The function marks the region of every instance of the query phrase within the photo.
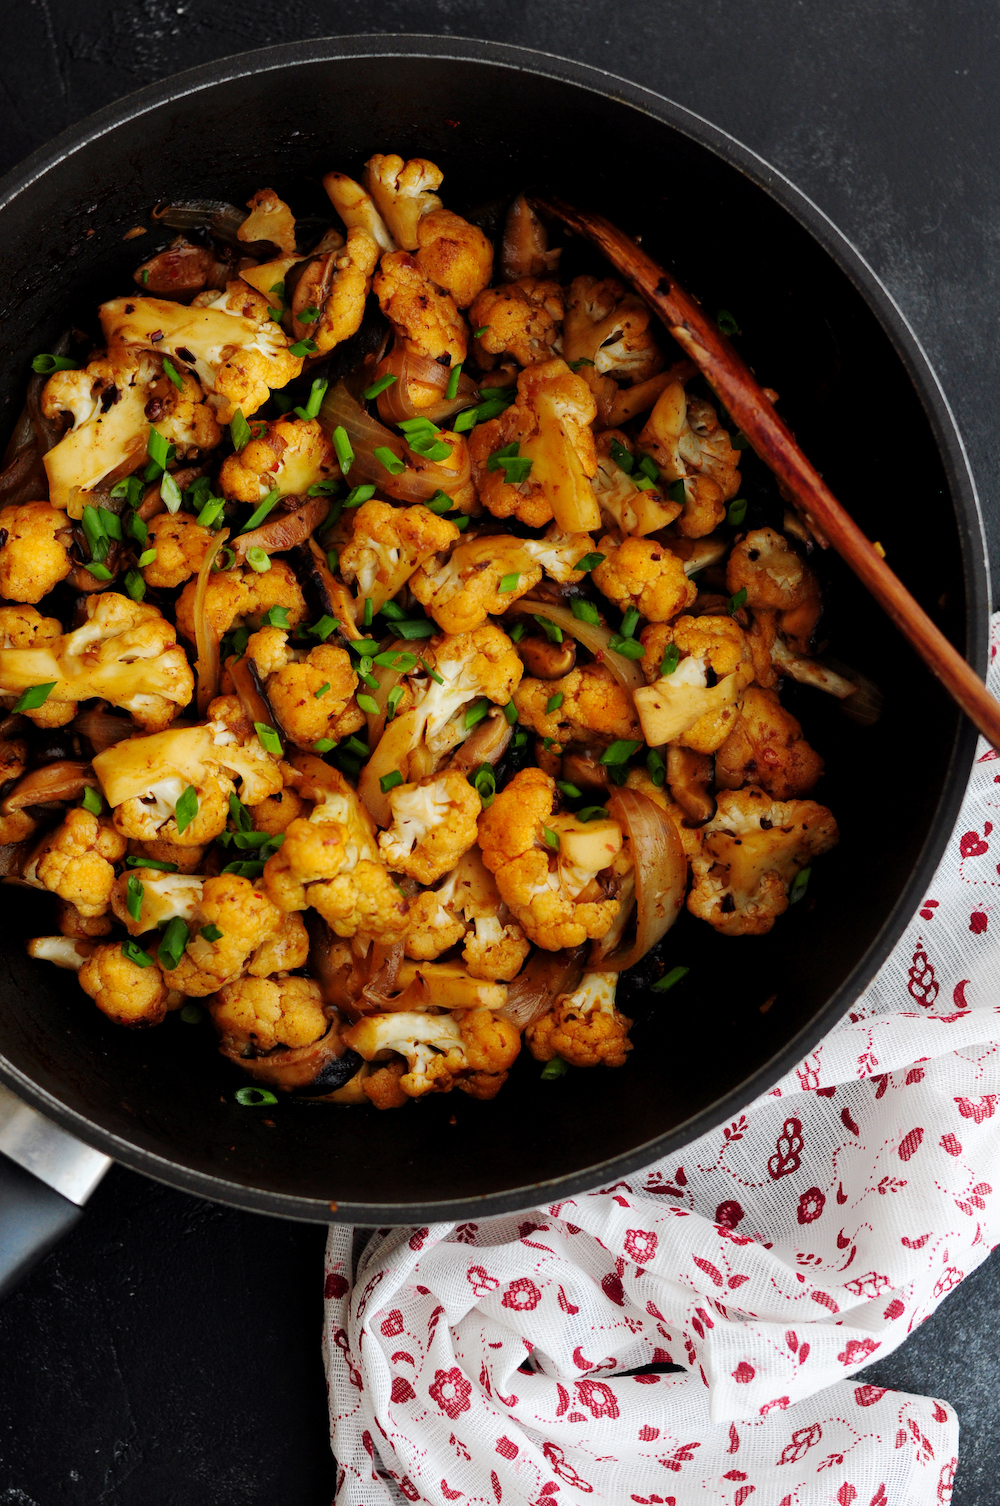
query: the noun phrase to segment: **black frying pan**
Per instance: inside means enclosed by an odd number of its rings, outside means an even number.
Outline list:
[[[372,150],[429,156],[443,167],[446,204],[490,216],[515,189],[540,182],[605,213],[642,239],[707,306],[736,312],[746,353],[819,467],[871,537],[881,540],[901,577],[980,672],[985,669],[988,591],[980,517],[961,443],[936,380],[904,319],[858,254],[809,201],[747,149],[675,104],[596,70],[511,47],[438,38],[365,37],[279,46],[201,68],[141,91],[64,134],[0,184],[5,404],[11,420],[20,407],[30,357],[100,299],[127,287],[130,270],[158,236],[122,240],[159,199],[205,196],[242,202],[259,186],[273,186],[301,214],[330,212],[318,179],[332,167],[356,172]],[[819,793],[841,821],[842,845],[816,866],[809,895],[764,939],[726,940],[684,915],[672,934],[670,960],[692,968],[685,983],[664,998],[632,991],[635,1051],[622,1071],[575,1072],[548,1084],[525,1051],[498,1099],[483,1105],[455,1093],[390,1113],[287,1102],[272,1110],[243,1110],[232,1101],[238,1079],[216,1053],[210,1028],[184,1025],[175,1014],[158,1030],[133,1034],[108,1024],[67,975],[27,960],[23,940],[51,924],[36,892],[2,890],[0,1078],[35,1107],[123,1163],[196,1194],[291,1218],[376,1224],[486,1215],[550,1200],[614,1178],[682,1146],[763,1092],[840,1018],[886,956],[925,890],[957,812],[975,742],[948,699],[836,559],[823,561],[837,656],[868,670],[887,691],[886,712],[876,728],[860,729],[814,692],[788,696],[829,766]]]

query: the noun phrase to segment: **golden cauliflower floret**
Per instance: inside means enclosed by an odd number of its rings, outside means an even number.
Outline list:
[[[528,1027],[525,1033],[532,1054],[537,1060],[548,1061],[558,1057],[575,1067],[591,1067],[602,1064],[611,1067],[622,1067],[632,1046],[627,1034],[633,1022],[615,1008],[615,993],[620,974],[615,972],[587,972],[575,992],[559,997],[549,1013]]]
[[[272,835],[282,834],[293,820],[304,816],[309,812],[306,804],[296,791],[290,788],[285,788],[255,804],[249,806],[255,829]]]
[[[719,788],[736,789],[748,782],[761,787],[777,801],[805,795],[814,787],[823,770],[823,760],[803,737],[800,722],[782,706],[776,692],[751,685],[744,694],[740,713],[727,739],[716,751],[715,778]]]
[[[260,427],[242,449],[224,459],[219,475],[219,485],[223,495],[229,499],[255,505],[275,490],[282,496],[306,496],[310,487],[324,482],[336,473],[336,461],[332,446],[317,421],[294,418],[280,418]]]
[[[415,250],[419,244],[419,224],[424,216],[441,209],[441,201],[436,192],[443,180],[443,172],[428,159],[414,158],[406,161],[396,154],[374,154],[366,163],[364,173],[364,187],[397,244],[407,250]]]
[[[294,254],[296,247],[295,218],[287,204],[269,187],[256,192],[246,203],[250,213],[236,231],[238,240],[248,245],[262,240],[271,242],[286,255]]]
[[[204,609],[209,622],[220,637],[234,626],[259,626],[260,618],[275,606],[286,608],[289,627],[293,631],[308,615],[301,589],[290,566],[280,559],[272,559],[270,568],[265,572],[236,568],[213,575],[208,584]],[[189,581],[177,600],[175,612],[178,629],[190,642],[195,642],[194,605],[197,581]]]
[[[696,538],[706,536],[724,520],[726,503],[736,496],[740,483],[739,454],[731,445],[728,434],[709,402],[688,396],[680,380],[668,384],[660,395],[639,437],[639,447],[651,454],[669,481],[684,481],[684,510],[676,524],[677,532],[686,537]]]
[[[416,229],[418,248],[415,259],[427,278],[453,297],[458,308],[467,308],[488,284],[492,273],[493,253],[491,242],[479,228],[451,211],[442,208],[433,210],[420,217]]]
[[[616,823],[608,821],[581,822],[573,816],[552,814],[556,783],[539,768],[528,768],[516,774],[479,820],[479,841],[485,866],[494,874],[499,894],[530,941],[550,951],[583,944],[587,939],[605,936],[619,910],[619,900],[606,897],[597,875],[611,868],[622,846],[622,832]]]
[[[245,977],[223,986],[209,1006],[216,1029],[235,1045],[241,1043],[255,1054],[266,1053],[278,1047],[296,1048],[312,1044],[326,1033],[329,1023],[319,984],[308,978],[283,976],[279,978]]]
[[[107,910],[115,877],[113,864],[125,856],[126,843],[107,818],[98,818],[81,807],[68,811],[64,820],[50,835],[36,864],[37,877],[46,888],[70,903],[85,917],[101,915]]]
[[[166,1015],[168,990],[159,966],[155,961],[146,966],[140,966],[125,956],[120,943],[114,942],[97,946],[79,970],[80,985],[105,1015],[115,1023],[131,1027],[147,1027],[161,1024]]]
[[[493,877],[484,865],[477,847],[472,847],[465,853],[445,879],[435,890],[423,890],[411,904],[411,923],[406,940],[406,955],[418,959],[435,958],[464,937],[463,959],[470,976],[479,979],[509,981],[515,977],[531,947],[520,926],[511,923]]]
[[[192,516],[180,512],[173,514],[165,511],[150,519],[148,547],[156,550],[155,557],[142,571],[147,585],[157,588],[172,588],[182,584],[198,572],[213,539],[212,531],[199,525]]]
[[[450,366],[464,362],[467,348],[467,334],[465,324],[453,298],[433,285],[412,255],[406,249],[384,255],[372,285],[382,311],[412,351],[436,361],[447,355]]]
[[[280,928],[282,919],[280,910],[247,879],[233,874],[222,874],[205,880],[198,910],[190,927],[191,937],[175,969],[166,971],[164,976],[168,986],[192,997],[205,997],[241,976],[252,953]],[[214,941],[208,941],[202,932],[212,926],[221,933]]]
[[[559,358],[527,367],[518,377],[516,402],[497,418],[473,428],[469,447],[475,483],[483,504],[497,517],[516,516],[529,527],[542,527],[554,517],[559,528],[568,533],[589,532],[600,525],[600,512],[590,481],[598,466],[591,425],[597,413],[588,385]],[[508,482],[504,468],[489,469],[490,456],[516,442],[518,457],[532,460],[531,470],[523,482]]]
[[[707,614],[697,618],[684,616],[654,635],[643,633],[646,660],[657,668],[657,679],[634,693],[634,701],[646,741],[651,747],[678,742],[703,754],[713,753],[727,738],[736,721],[744,692],[753,679],[753,664],[746,636],[733,617]],[[675,645],[679,656],[675,667],[662,675],[663,656],[670,645]]]
[[[466,932],[466,924],[442,899],[436,890],[425,890],[410,901],[409,920],[405,945],[406,956],[416,960],[434,960],[462,939]]]
[[[769,528],[751,530],[733,549],[727,564],[727,587],[731,593],[746,589],[746,605],[761,617],[760,627],[773,643],[774,617],[768,621],[766,614],[777,612],[776,626],[794,652],[807,655],[811,652],[813,635],[822,609],[822,599],[818,580],[814,572],[790,545],[784,536]]]
[[[559,680],[524,678],[513,697],[521,722],[531,727],[541,738],[552,738],[554,751],[560,751],[570,742],[610,742],[617,739],[630,740],[641,739],[642,734],[629,692],[616,681],[609,669],[597,662],[574,669]],[[562,695],[561,704],[551,711],[546,709],[553,698]]]
[[[64,512],[43,501],[33,501],[0,509],[0,594],[8,600],[25,603],[36,603],[67,576],[72,566],[68,551],[71,536]]]
[[[507,535],[485,535],[460,542],[449,554],[427,560],[411,577],[410,588],[417,600],[426,607],[442,631],[451,634],[469,632],[484,623],[488,615],[503,613],[509,605],[534,587],[542,577],[542,565],[533,560],[525,547],[527,541]],[[508,586],[516,575],[514,588],[500,592],[501,581]]]
[[[433,513],[426,506],[395,507],[383,501],[369,500],[356,510],[352,524],[352,537],[340,552],[340,571],[345,580],[354,581],[359,597],[373,597],[374,611],[397,593],[422,563],[448,548],[460,538],[460,531],[454,523]]]
[[[515,1026],[485,1009],[437,1015],[404,1012],[367,1016],[343,1032],[345,1044],[370,1061],[381,1051],[393,1051],[405,1057],[407,1069],[399,1078],[399,1088],[407,1097],[419,1097],[430,1092],[447,1092],[458,1086],[478,1098],[491,1098],[499,1090],[520,1048],[520,1036]]]
[[[456,771],[446,771],[415,784],[399,785],[388,794],[393,820],[391,827],[379,835],[379,846],[386,865],[425,884],[433,883],[453,867],[477,841],[477,823],[481,808],[479,795],[462,774]]]
[[[373,274],[379,258],[379,247],[372,235],[362,227],[349,228],[346,244],[331,247],[325,236],[318,253],[307,259],[295,282],[290,309],[291,330],[296,340],[309,339],[314,343],[319,354],[323,354],[356,333],[361,324]]]
[[[644,617],[653,622],[668,621],[693,604],[698,590],[685,574],[683,562],[663,544],[648,538],[626,538],[620,541],[610,533],[599,540],[597,550],[607,558],[592,571],[592,577],[599,590],[623,611],[633,606]]]
[[[311,747],[322,738],[338,736],[338,725],[354,695],[358,682],[347,651],[331,646],[321,645],[311,650],[302,660],[289,662],[268,677],[266,684],[268,699],[281,727],[291,741],[302,747]],[[253,658],[251,638],[250,653]]]
[[[52,643],[62,639],[62,625],[57,618],[45,618],[31,605],[12,607],[0,607],[0,649],[20,650]],[[40,707],[25,713],[36,726],[43,727],[61,726],[72,720],[76,713],[75,703],[65,704],[47,699]],[[3,704],[10,708],[20,693],[3,696]],[[33,683],[46,683],[40,680]]]
[[[327,816],[319,809],[310,820],[296,819],[287,826],[283,846],[265,864],[264,888],[282,911],[316,908],[338,936],[352,937],[360,933],[383,940],[399,940],[406,932],[408,904],[381,863],[370,823],[359,832],[350,824]]]
[[[289,971],[306,966],[309,952],[309,936],[299,912],[290,912],[283,915],[278,931],[269,937],[254,951],[247,969],[249,977],[264,978],[276,973]]]
[[[651,312],[647,304],[616,279],[581,275],[574,279],[567,290],[564,326],[564,354],[567,362],[584,362],[581,372],[594,394],[602,420],[606,420],[619,385],[634,385],[654,375],[663,366],[663,357],[650,329]]]
[[[687,902],[690,913],[709,922],[720,934],[732,936],[765,934],[788,907],[788,890],[796,875],[816,858],[831,849],[838,840],[837,824],[829,810],[813,801],[776,802],[763,790],[751,786],[741,790],[720,792],[716,816],[702,829],[702,850],[692,861],[694,883]]]
[[[527,277],[481,292],[470,309],[469,318],[473,330],[485,330],[477,337],[476,348],[492,364],[502,355],[509,355],[523,367],[550,360],[561,353],[560,325],[564,315],[563,292],[558,282],[536,277]]]

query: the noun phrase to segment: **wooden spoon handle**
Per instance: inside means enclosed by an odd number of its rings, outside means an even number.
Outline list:
[[[669,332],[702,373],[763,462],[777,475],[819,540],[831,543],[985,738],[1000,752],[1000,706],[976,673],[925,612],[824,483],[777,412],[756,378],[719,328],[669,272],[652,260],[634,241],[602,216],[579,210],[555,197],[534,197],[534,203],[592,241],[611,264],[630,281],[662,319]]]

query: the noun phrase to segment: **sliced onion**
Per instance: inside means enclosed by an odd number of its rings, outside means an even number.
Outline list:
[[[318,417],[324,431],[329,438],[338,426],[343,427],[349,438],[354,455],[349,478],[351,483],[372,482],[385,494],[399,500],[417,502],[427,500],[439,489],[452,496],[468,482],[471,470],[468,448],[461,436],[446,436],[448,442],[460,450],[460,463],[454,468],[429,461],[409,450],[400,436],[393,433],[369,415],[363,406],[350,392],[341,380],[324,398]],[[406,467],[396,476],[391,475],[374,455],[374,449],[386,446]]]
[[[206,609],[206,596],[213,565],[229,536],[229,529],[222,529],[215,537],[202,563],[198,574],[194,607],[197,655],[196,665],[197,689],[196,705],[200,716],[205,716],[210,702],[218,695],[220,676],[219,637],[209,619]]]
[[[288,550],[304,542],[324,519],[329,509],[329,499],[320,496],[308,500],[295,510],[270,518],[258,528],[236,537],[233,546],[236,564],[242,564],[249,549],[257,547],[269,554]]]
[[[77,716],[70,725],[75,732],[88,739],[95,753],[100,753],[122,741],[130,738],[135,728],[130,719],[108,714],[106,702],[99,702]],[[175,727],[179,724],[175,720],[170,726]]]
[[[636,790],[621,788],[609,792],[606,802],[609,813],[625,830],[632,850],[636,908],[636,933],[630,946],[605,953],[605,943],[597,943],[592,961],[601,971],[621,971],[632,966],[660,941],[676,920],[684,903],[688,871],[686,858],[675,824],[654,800]],[[617,947],[621,937],[621,931],[610,944]]]
[[[582,946],[553,952],[536,949],[526,965],[508,987],[506,1003],[495,1013],[500,1017],[505,1018],[522,1031],[549,1011],[559,995],[572,992],[579,985],[585,970],[586,948]]]
[[[631,660],[611,649],[609,645],[614,630],[577,619],[569,609],[544,602],[522,598],[508,607],[504,616],[508,617],[512,614],[543,617],[573,637],[593,654],[596,660],[606,666],[620,685],[631,692],[646,684],[637,661]]]
[[[373,941],[368,954],[369,976],[361,990],[356,1006],[359,1014],[379,1013],[392,1010],[394,996],[398,994],[397,977],[404,953],[404,941],[398,941],[390,945]]]
[[[378,708],[378,713],[366,713],[369,747],[374,749],[380,740],[386,725],[389,693],[399,684],[404,672],[380,665],[375,667],[378,672],[378,688],[370,693]],[[407,643],[400,640],[387,640],[380,645],[379,652],[394,651],[398,653],[411,652]]]
[[[388,355],[379,363],[375,374],[377,379],[391,374],[398,379],[377,397],[380,417],[387,423],[395,424],[419,414],[436,423],[469,406],[478,398],[478,390],[475,382],[463,372],[459,379],[457,395],[450,400],[445,396],[452,369],[432,359],[409,350],[398,340]],[[441,395],[430,405],[415,406],[410,396],[411,384],[429,387]]]
[[[393,719],[386,727],[377,745],[361,770],[358,785],[358,793],[369,813],[378,826],[385,828],[392,823],[392,813],[388,795],[381,790],[380,780],[395,769],[401,772],[405,781],[409,773],[409,757],[421,735],[423,720],[414,708]]]

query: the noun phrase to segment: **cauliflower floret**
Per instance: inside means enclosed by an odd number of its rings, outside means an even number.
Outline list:
[[[806,794],[814,787],[823,769],[823,760],[803,737],[800,722],[782,707],[776,691],[751,685],[744,693],[741,710],[729,735],[716,751],[715,776],[719,788],[734,789],[751,782],[762,788],[775,799],[783,801]]]
[[[208,584],[205,601],[206,618],[220,638],[231,628],[239,626],[259,627],[261,617],[274,606],[284,607],[288,614],[288,627],[294,630],[308,615],[302,591],[290,566],[284,560],[272,559],[270,568],[265,572],[236,568],[214,574]],[[178,629],[192,644],[196,640],[194,610],[197,582],[193,580],[187,584],[176,602],[175,615]]]
[[[266,626],[251,637],[247,646],[247,654],[266,681],[267,696],[277,721],[288,738],[299,746],[310,748],[323,737],[335,740],[346,734],[346,723],[342,724],[359,682],[346,650],[322,644],[305,653],[288,649],[288,634],[281,629]],[[360,723],[351,717],[353,731],[364,721],[362,713]]]
[[[837,824],[829,810],[813,801],[776,802],[763,790],[752,787],[719,793],[717,815],[702,830],[702,851],[691,861],[695,880],[687,902],[690,913],[709,922],[721,935],[765,935],[788,906],[788,890],[795,876],[815,858],[830,850],[838,840]]]
[[[52,643],[62,638],[62,625],[57,618],[45,618],[32,606],[0,607],[0,648],[19,650]],[[72,720],[76,713],[75,703],[63,704],[47,699],[39,708],[25,713],[36,726],[45,727],[61,726]],[[17,698],[12,695],[3,698],[3,704],[9,709]]]
[[[366,231],[376,243],[380,251],[391,252],[398,249],[370,194],[359,184],[342,173],[332,172],[323,176],[323,185],[331,201],[348,230],[359,229]]]
[[[676,524],[677,531],[684,537],[697,538],[707,535],[724,520],[726,503],[736,496],[740,484],[739,453],[733,449],[727,432],[709,403],[687,395],[681,381],[668,383],[660,395],[639,437],[639,446],[650,453],[670,481],[684,481],[684,509]]]
[[[208,290],[197,295],[190,306],[148,297],[117,298],[100,307],[101,323],[112,354],[124,347],[153,350],[170,356],[179,370],[186,366],[193,368],[220,425],[229,423],[239,408],[247,418],[269,399],[271,390],[281,388],[300,374],[304,358],[290,354],[290,342],[279,324],[271,319],[268,299],[240,279],[228,283],[226,291]]]
[[[494,624],[485,624],[468,633],[448,635],[432,640],[430,651],[424,656],[442,679],[443,684],[429,678],[419,697],[415,697],[415,708],[427,748],[438,757],[464,739],[471,729],[457,723],[463,720],[459,715],[470,700],[484,696],[497,705],[507,705],[523,674],[523,666],[508,636]],[[415,688],[411,677],[411,691]]]
[[[173,628],[154,607],[107,591],[86,598],[87,622],[69,634],[55,636],[33,607],[0,609],[0,641],[6,643],[34,635],[30,645],[0,648],[0,694],[18,696],[33,685],[54,683],[43,706],[28,715],[39,725],[60,725],[73,718],[77,702],[98,696],[129,711],[140,726],[155,729],[167,726],[179,708],[188,705],[193,692],[193,675]],[[59,720],[48,719],[56,711]]]
[[[505,535],[486,535],[461,541],[449,554],[426,560],[410,579],[410,589],[417,600],[426,607],[439,627],[448,634],[459,634],[471,631],[485,622],[488,615],[503,613],[507,607],[537,585],[542,576],[542,566],[531,558],[526,547],[529,541]],[[517,579],[513,589],[500,591],[501,582],[506,580],[508,587],[513,577]]]
[[[597,439],[597,472],[593,479],[594,490],[601,510],[612,519],[616,527],[622,534],[643,537],[667,526],[675,520],[682,510],[681,504],[671,500],[656,486],[640,489],[631,475],[611,457],[611,447],[614,442],[631,452],[633,443],[621,430],[607,429]]]
[[[494,873],[499,893],[530,941],[548,950],[580,945],[590,938],[604,937],[619,910],[619,900],[607,897],[596,876],[611,867],[622,844],[621,828],[614,822],[597,820],[586,824],[567,814],[553,815],[555,781],[538,768],[528,768],[516,774],[479,820],[479,841],[485,866]],[[558,845],[553,847],[544,833],[552,832]]]
[[[546,574],[561,584],[578,584],[585,576],[585,571],[576,570],[575,566],[593,549],[593,540],[588,532],[563,532],[554,521],[549,526],[541,539],[526,539],[522,541],[524,550],[532,561],[541,564]]]
[[[0,595],[11,601],[35,604],[69,574],[72,564],[68,551],[71,535],[64,512],[43,501],[33,501],[0,509]]]
[[[249,807],[255,829],[273,835],[282,834],[292,821],[309,814],[309,807],[293,788],[285,788]]]
[[[492,875],[486,868],[477,847],[473,847],[463,855],[453,870],[436,890],[423,890],[411,904],[411,925],[406,937],[406,955],[418,959],[435,958],[464,937],[463,959],[469,974],[475,978],[509,981],[517,975],[531,947],[521,927],[511,922]]]
[[[261,978],[303,967],[308,962],[309,948],[309,936],[300,914],[296,912],[283,913],[279,930],[267,939],[253,953],[247,971],[250,977]]]
[[[559,997],[551,1011],[526,1029],[526,1037],[533,1056],[541,1062],[558,1057],[574,1067],[591,1067],[601,1064],[611,1067],[622,1067],[632,1046],[627,1034],[633,1022],[615,1009],[615,993],[620,974],[616,972],[587,972],[574,992]]]
[[[441,209],[441,201],[436,192],[443,180],[443,174],[435,164],[426,159],[416,158],[405,161],[396,154],[375,154],[365,163],[364,186],[398,246],[407,251],[416,250],[419,244],[419,222],[423,216]]]
[[[524,678],[513,696],[520,722],[531,727],[539,737],[552,739],[552,751],[558,755],[567,744],[574,742],[605,744],[617,739],[640,740],[642,735],[629,692],[618,683],[607,667],[595,662],[574,669],[558,680]],[[561,696],[561,703],[551,711],[545,710],[555,696]]]
[[[283,790],[282,768],[260,742],[254,726],[236,695],[222,695],[208,705],[208,729],[212,736],[211,756],[239,785],[238,793],[245,804],[254,805]]]
[[[406,1057],[408,1071],[398,1079],[400,1088],[408,1097],[419,1097],[432,1091],[446,1092],[457,1086],[479,1098],[491,1098],[500,1089],[520,1049],[520,1036],[515,1026],[486,1009],[439,1015],[402,1012],[367,1016],[342,1033],[345,1043],[369,1062],[381,1051],[392,1050]]]
[[[398,785],[388,795],[394,824],[379,835],[379,847],[388,867],[430,885],[452,868],[477,841],[477,825],[481,804],[478,794],[461,773],[446,771],[415,784]]]
[[[450,295],[459,309],[468,307],[489,283],[493,265],[493,247],[483,231],[451,211],[441,208],[426,213],[419,219],[416,230],[418,246],[415,259],[427,278]]]
[[[467,336],[464,322],[450,294],[439,291],[428,279],[415,259],[408,251],[401,250],[383,256],[379,269],[373,280],[373,288],[383,312],[411,351],[437,361],[448,356],[446,364],[453,365],[464,362],[467,348]]]
[[[746,589],[746,605],[757,614],[777,612],[776,626],[792,649],[797,653],[808,655],[822,606],[819,582],[813,571],[789,544],[784,536],[769,528],[751,530],[733,549],[727,564],[727,587],[731,593]]]
[[[182,584],[198,572],[213,539],[211,530],[199,525],[192,516],[180,512],[173,514],[165,511],[154,516],[148,526],[149,536],[148,547],[155,550],[155,558],[142,569],[146,584],[155,588],[173,588]]]
[[[348,231],[347,244],[333,249],[323,247],[323,253],[311,256],[295,284],[290,307],[291,330],[296,340],[309,339],[315,344],[319,354],[324,354],[356,333],[364,317],[365,305],[379,256],[379,246],[365,229],[353,228]]]
[[[479,293],[468,316],[474,330],[484,329],[484,334],[477,336],[476,349],[487,360],[483,363],[492,367],[500,356],[509,355],[523,367],[553,359],[562,353],[561,323],[564,315],[563,292],[558,282],[535,277],[526,277]]]
[[[440,890],[424,890],[410,902],[409,925],[406,935],[405,952],[408,957],[418,960],[434,960],[463,938],[466,933],[466,923],[454,912],[441,891],[447,890],[447,882]]]
[[[420,565],[458,540],[461,533],[455,524],[433,513],[425,506],[395,507],[379,500],[369,500],[354,512],[352,538],[340,552],[340,573],[345,580],[355,582],[359,596],[372,599],[373,611],[378,611],[385,602],[395,596]]]
[[[282,253],[289,255],[295,253],[295,218],[287,204],[269,187],[255,193],[246,203],[250,213],[236,231],[237,238],[246,245],[263,240],[271,241]]]
[[[499,417],[474,427],[469,443],[474,478],[482,502],[497,517],[515,516],[530,527],[542,527],[554,517],[559,528],[567,533],[587,532],[599,526],[600,512],[590,482],[597,465],[591,424],[596,414],[593,399],[585,383],[558,358],[530,366],[518,376],[518,400]],[[523,482],[510,483],[503,467],[489,468],[490,456],[514,443],[518,444],[518,456],[532,461],[531,471]]]
[[[143,967],[125,956],[120,943],[113,942],[97,946],[79,970],[80,985],[104,1014],[116,1024],[131,1027],[148,1027],[161,1024],[166,1015],[168,989],[159,965],[155,961]]]
[[[623,611],[633,606],[644,617],[653,622],[667,621],[693,604],[698,588],[687,578],[683,561],[654,539],[629,537],[619,541],[615,535],[607,534],[598,541],[597,551],[605,555],[604,561],[593,569],[592,578],[599,589]]]
[[[228,1038],[228,1045],[255,1055],[271,1051],[280,1046],[295,1048],[311,1044],[325,1034],[329,1027],[329,1016],[323,1004],[320,986],[313,979],[283,976],[279,978],[245,977],[224,986],[209,1005],[213,1021],[220,1034]]]
[[[377,856],[377,849],[371,842],[366,849],[375,856],[362,858],[350,832],[336,820],[316,820],[316,812],[309,820],[295,820],[288,826],[282,847],[265,865],[264,882],[268,892],[282,910],[315,908],[338,936],[352,937],[358,934],[388,942],[401,939],[407,929],[407,902]]]
[[[36,877],[44,887],[74,905],[83,917],[100,916],[107,910],[115,877],[113,864],[125,856],[126,843],[107,818],[98,818],[81,807],[69,811],[63,821],[46,840],[35,864]]]
[[[50,420],[69,413],[74,425],[44,457],[51,504],[78,519],[87,500],[79,493],[93,491],[106,476],[134,469],[146,459],[151,423],[181,456],[217,446],[222,434],[197,381],[179,365],[180,391],[162,371],[162,349],[151,355],[124,348],[114,348],[92,360],[85,369],[54,372],[42,393],[42,411]],[[160,306],[187,312],[181,305],[171,302]]]
[[[248,880],[234,874],[222,874],[205,880],[199,905],[190,928],[190,938],[176,968],[163,973],[167,986],[192,997],[205,997],[241,976],[251,956],[268,938],[279,930],[282,919],[280,910]],[[202,932],[213,927],[221,933],[211,942]]]
[[[634,701],[647,743],[656,747],[675,741],[704,754],[712,753],[726,740],[737,718],[744,691],[753,679],[753,667],[746,636],[733,617],[706,615],[697,618],[684,616],[668,627],[646,631],[642,638],[646,651],[643,663],[649,662],[658,676],[654,682],[634,692]],[[680,654],[676,667],[665,676],[655,668],[662,663],[664,651],[672,643]],[[709,685],[709,671],[714,681]]]
[[[615,279],[581,275],[574,279],[567,290],[564,329],[564,354],[567,362],[585,362],[580,371],[593,392],[602,421],[606,420],[619,385],[632,385],[644,381],[661,369],[664,359],[650,331],[651,310],[641,298]]]
[[[336,462],[332,447],[317,420],[283,418],[270,421],[255,433],[242,450],[227,457],[223,462],[219,475],[219,485],[223,495],[229,499],[255,505],[272,492],[277,491],[280,496],[306,496],[310,487],[324,482],[336,473]]]

